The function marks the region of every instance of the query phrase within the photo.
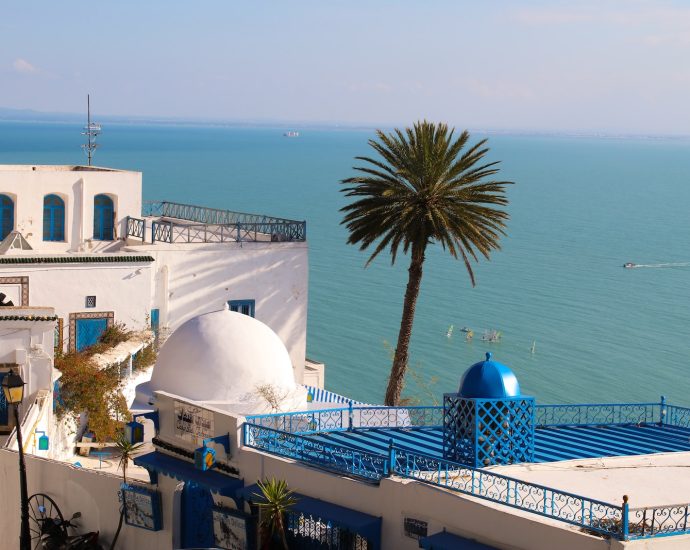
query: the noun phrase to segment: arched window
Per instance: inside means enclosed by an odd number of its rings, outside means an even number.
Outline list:
[[[0,193],[0,240],[4,239],[14,230],[14,201],[8,196]]]
[[[65,207],[63,199],[54,194],[44,196],[43,221],[43,241],[65,241]]]
[[[94,201],[94,239],[99,240],[114,240],[114,209],[113,200],[107,195],[100,194],[95,196]]]

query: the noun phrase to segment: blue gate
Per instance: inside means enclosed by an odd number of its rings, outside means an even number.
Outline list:
[[[14,202],[9,196],[2,194],[0,197],[0,240],[5,239],[14,228]]]
[[[209,490],[189,481],[186,481],[182,493],[182,514],[181,537],[182,548],[211,548],[215,546],[212,509],[214,504],[212,496]]]
[[[94,197],[94,239],[101,240],[114,240],[114,209],[113,200],[106,195],[101,194]]]
[[[75,324],[76,338],[76,350],[80,351],[97,343],[100,337],[107,328],[107,317],[99,318],[77,319]]]
[[[8,426],[8,409],[6,400],[3,391],[0,391],[0,426]],[[0,385],[4,378],[8,373],[3,371],[0,375]]]

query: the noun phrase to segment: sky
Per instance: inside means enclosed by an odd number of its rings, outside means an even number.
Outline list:
[[[690,135],[690,2],[658,0],[522,0],[346,0],[233,1],[123,0],[112,2],[35,0],[5,3],[0,9],[0,107],[55,112],[83,112],[86,92],[91,94],[93,112],[103,115],[250,121],[294,121],[367,125],[405,125],[424,117],[472,129]]]

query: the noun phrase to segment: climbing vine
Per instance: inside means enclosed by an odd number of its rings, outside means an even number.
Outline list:
[[[62,354],[55,359],[55,367],[63,374],[59,380],[60,396],[56,403],[56,413],[59,419],[69,415],[76,420],[83,413],[87,414],[89,430],[94,433],[96,440],[100,442],[113,441],[123,428],[123,424],[131,419],[126,400],[122,392],[124,383],[121,377],[121,366],[117,364],[103,367],[95,359],[95,355],[106,352],[117,345],[130,339],[134,333],[121,324],[115,324],[107,329],[96,344],[78,352],[74,351]],[[151,343],[137,354],[140,358],[138,367],[142,368],[147,364],[155,363],[156,353],[154,347]]]

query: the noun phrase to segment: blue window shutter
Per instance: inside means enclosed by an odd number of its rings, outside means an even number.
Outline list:
[[[43,227],[43,241],[65,241],[65,208],[64,201],[57,195],[52,194],[44,196]]]
[[[99,240],[114,240],[114,205],[112,200],[109,196],[102,194],[94,196],[94,239]]]
[[[227,301],[231,311],[238,312],[255,318],[255,300],[245,299],[247,300],[233,300]]]
[[[14,201],[8,196],[0,193],[0,240],[5,238],[14,230]]]

